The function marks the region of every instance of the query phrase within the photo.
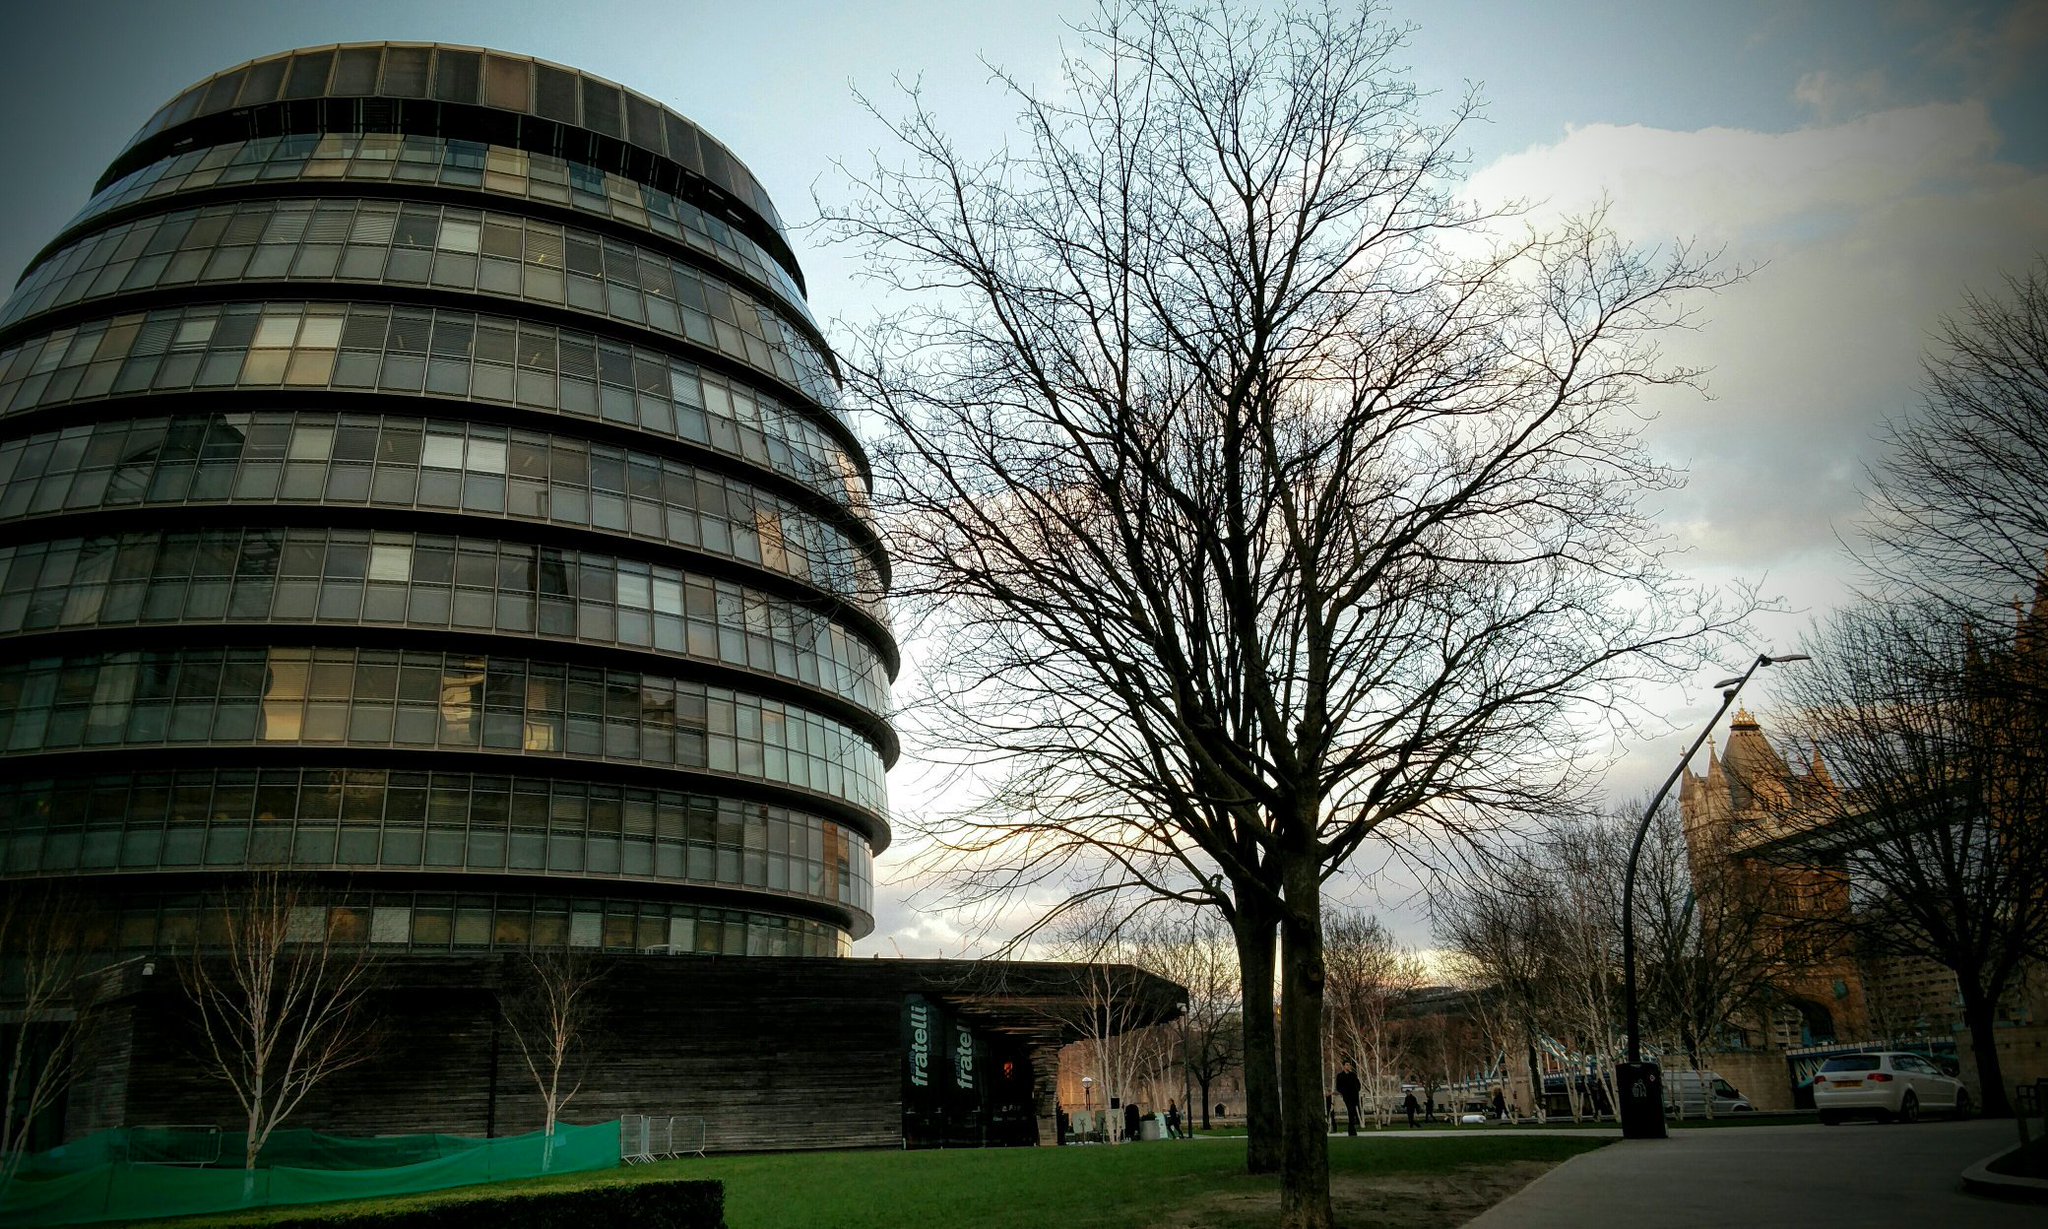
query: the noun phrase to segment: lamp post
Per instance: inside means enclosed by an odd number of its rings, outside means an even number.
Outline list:
[[[1649,803],[1633,837],[1624,882],[1622,933],[1624,976],[1624,998],[1627,1060],[1616,1067],[1623,1136],[1634,1139],[1666,1138],[1658,1064],[1642,1062],[1634,932],[1635,881],[1641,849],[1656,812],[1700,748],[1757,669],[1783,662],[1810,660],[1806,654],[1759,655],[1742,675],[1724,679],[1713,685],[1723,691],[1720,706]]]

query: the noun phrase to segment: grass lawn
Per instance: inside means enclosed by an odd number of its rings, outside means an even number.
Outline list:
[[[995,1229],[1154,1229],[1164,1226],[1222,1229],[1271,1225],[1277,1213],[1277,1180],[1243,1174],[1244,1143],[1227,1139],[1127,1146],[898,1152],[836,1152],[717,1157],[492,1187],[598,1186],[664,1177],[714,1178],[724,1181],[729,1229]],[[1332,1186],[1341,1224],[1360,1227],[1460,1223],[1554,1164],[1602,1145],[1602,1140],[1475,1133],[1474,1137],[1388,1141],[1336,1139],[1331,1142]],[[461,1191],[403,1199],[274,1209],[225,1217],[148,1222],[162,1227],[257,1226],[289,1218],[337,1215],[352,1207],[392,1207],[461,1198]]]

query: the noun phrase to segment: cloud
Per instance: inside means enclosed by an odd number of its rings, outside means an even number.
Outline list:
[[[1887,75],[1881,68],[1874,68],[1846,79],[1823,69],[1807,72],[1796,83],[1793,93],[1794,99],[1808,107],[1820,121],[1829,122],[1861,113],[1879,105],[1889,94]]]
[[[1954,309],[1965,287],[1988,287],[2048,246],[2048,176],[1999,161],[2000,134],[1983,104],[1965,101],[1878,111],[1843,122],[1775,134],[1717,127],[1688,132],[1611,124],[1575,127],[1559,142],[1499,159],[1475,176],[1469,192],[1476,200],[1537,199],[1539,219],[1611,200],[1607,218],[1627,238],[1648,245],[1689,238],[1723,250],[1728,263],[1755,268],[1747,280],[1704,304],[1704,326],[1665,339],[1668,359],[1709,368],[1710,401],[1678,390],[1653,390],[1644,406],[1659,415],[1648,436],[1658,454],[1690,469],[1691,484],[1665,504],[1666,523],[1701,569],[1770,571],[1817,598],[1840,587],[1819,572],[1847,573],[1835,542],[1862,508],[1858,486],[1878,423],[1917,406],[1921,354],[1941,315]]]
[[[2048,0],[2021,0],[2015,3],[1994,6],[1993,13],[1941,14],[1947,20],[1917,50],[1928,59],[1956,70],[1971,93],[1999,95],[2040,72],[2041,55],[2048,46]]]

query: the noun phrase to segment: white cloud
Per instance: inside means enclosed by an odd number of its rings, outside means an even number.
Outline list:
[[[1983,105],[1962,101],[1882,111],[1843,123],[1775,134],[1720,128],[1687,132],[1595,124],[1570,129],[1562,141],[1502,158],[1475,175],[1470,194],[1482,202],[1518,197],[1541,201],[1538,217],[1579,210],[1608,199],[1610,223],[1627,238],[1647,245],[1689,238],[1724,250],[1727,262],[1756,268],[1749,280],[1707,302],[1704,327],[1667,338],[1667,355],[1677,362],[1709,366],[1712,400],[1661,389],[1645,401],[1660,416],[1649,432],[1653,448],[1692,471],[1691,485],[1666,506],[1672,529],[1702,567],[1768,569],[1817,597],[1839,588],[1809,573],[1846,570],[1834,544],[1860,509],[1858,485],[1876,424],[1917,404],[1920,355],[1940,316],[1954,307],[1966,286],[1988,287],[2048,246],[2048,177],[1997,161],[1999,135]]]
[[[1793,93],[1794,99],[1811,109],[1819,120],[1829,122],[1873,108],[1885,98],[1888,92],[1886,75],[1882,69],[1873,69],[1846,79],[1821,68],[1804,74],[1796,84]]]

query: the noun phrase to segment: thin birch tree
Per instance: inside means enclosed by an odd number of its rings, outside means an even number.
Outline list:
[[[64,1097],[77,1073],[79,1045],[94,1007],[83,979],[102,954],[91,941],[78,898],[61,890],[20,886],[0,895],[0,966],[7,974],[0,986],[0,999],[16,1018],[4,1058],[5,1076],[0,1092],[0,1190],[4,1190],[30,1149],[37,1122]]]
[[[532,1080],[543,1106],[544,1170],[551,1164],[559,1117],[580,1090],[596,1054],[602,1007],[599,994],[605,971],[584,951],[564,946],[536,950],[514,960],[515,983],[500,995],[500,1010],[524,1069]]]
[[[364,1005],[373,985],[374,959],[366,945],[336,939],[325,904],[298,880],[278,871],[261,871],[210,898],[196,941],[179,956],[180,984],[196,1015],[200,1063],[208,1074],[227,1084],[244,1114],[246,1137],[244,1166],[252,1175],[265,1143],[313,1089],[337,1073],[369,1060],[374,1054],[374,1032]]]

